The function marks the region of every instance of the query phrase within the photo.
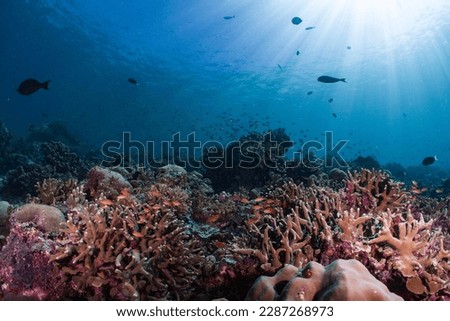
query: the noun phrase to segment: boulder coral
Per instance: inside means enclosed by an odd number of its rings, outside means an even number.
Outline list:
[[[11,218],[12,222],[20,224],[23,223],[30,223],[34,224],[37,228],[45,233],[59,233],[59,231],[62,227],[62,223],[65,223],[65,218],[62,212],[58,208],[51,206],[47,205],[37,204],[32,203],[30,204],[26,204],[20,207],[12,213]]]
[[[401,297],[389,291],[387,287],[370,274],[363,264],[356,260],[343,260],[339,259],[325,267],[317,262],[309,262],[302,270],[292,265],[288,265],[279,270],[275,276],[271,277],[261,277],[257,279],[247,295],[246,300],[277,300],[300,301],[325,301],[329,300],[338,301],[372,301],[403,300]]]

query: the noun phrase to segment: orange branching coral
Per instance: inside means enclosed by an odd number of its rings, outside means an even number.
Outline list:
[[[235,255],[245,255],[257,258],[259,262],[259,268],[266,273],[277,272],[284,264],[292,264],[300,268],[310,261],[316,261],[326,265],[340,258],[346,259],[356,258],[365,264],[373,274],[385,282],[395,279],[412,293],[434,298],[448,293],[449,269],[449,252],[446,248],[446,234],[439,229],[433,228],[433,220],[425,222],[420,212],[416,210],[413,214],[409,208],[416,198],[401,188],[401,184],[392,181],[382,172],[364,170],[360,173],[350,174],[345,187],[338,191],[318,186],[306,187],[289,183],[284,185],[285,195],[280,197],[280,187],[272,190],[282,202],[281,208],[273,215],[261,215],[259,220],[247,225],[247,230],[255,238],[245,247],[234,248]]]
[[[59,248],[50,261],[56,261],[61,283],[69,282],[76,291],[85,298],[96,299],[125,299],[129,300],[154,298],[159,299],[188,299],[196,274],[203,261],[198,245],[186,233],[182,223],[171,209],[154,209],[146,204],[134,200],[130,198],[127,206],[98,200],[98,204],[76,205],[69,210],[66,226],[58,240]]]
[[[407,203],[407,193],[403,188],[402,183],[392,181],[386,173],[379,171],[362,169],[360,172],[349,173],[349,178],[347,181],[347,192],[351,192],[351,195],[346,195],[353,197],[353,205],[363,209],[371,207],[379,211],[386,211],[389,207],[390,209],[403,208]]]
[[[372,214],[367,214],[361,215],[359,209],[350,208],[350,210],[339,211],[339,215],[336,220],[338,225],[342,231],[339,237],[343,241],[355,243],[360,242],[363,238],[364,229],[364,225],[367,221],[372,219]]]
[[[434,293],[442,289],[448,289],[449,278],[448,273],[449,269],[448,260],[450,257],[450,252],[444,249],[443,241],[443,237],[439,231],[433,231],[432,228],[433,221],[424,222],[422,215],[419,220],[414,219],[410,210],[407,211],[405,219],[401,214],[394,214],[389,210],[381,214],[380,219],[382,224],[382,228],[379,234],[376,238],[369,241],[370,244],[388,243],[390,247],[382,246],[379,248],[388,253],[389,258],[388,265],[401,272],[404,277],[416,279],[415,286],[411,281],[409,288],[414,288],[413,292],[417,294],[425,293]],[[429,284],[427,289],[424,285],[422,293],[418,293],[417,286],[419,281],[418,276],[423,276],[425,283]],[[394,223],[394,220],[402,220],[398,223]],[[395,249],[395,253],[391,253],[391,248]]]
[[[411,277],[415,275],[414,271],[418,270],[421,266],[415,254],[418,253],[426,247],[429,237],[431,221],[425,224],[423,220],[419,221],[414,220],[409,210],[407,214],[406,221],[397,224],[398,230],[398,238],[394,237],[392,230],[394,226],[393,221],[394,217],[402,217],[398,215],[394,216],[388,208],[388,211],[382,213],[380,219],[382,223],[382,229],[378,237],[368,242],[371,244],[386,242],[396,249],[398,253],[393,261],[393,267],[401,272],[406,277]]]
[[[166,211],[171,210],[180,215],[185,214],[188,210],[190,203],[188,194],[185,190],[178,186],[171,186],[165,183],[154,183],[150,188],[147,194],[148,202],[147,200],[148,205],[154,209],[159,210]]]

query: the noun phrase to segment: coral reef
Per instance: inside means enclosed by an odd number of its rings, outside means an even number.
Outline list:
[[[287,265],[278,271],[276,275],[272,277],[262,277],[258,278],[246,297],[247,300],[264,300],[313,301],[311,300],[322,301],[332,300],[335,301],[382,301],[403,300],[401,297],[389,291],[385,285],[370,274],[363,264],[356,260],[345,260],[339,259],[325,267],[317,262],[309,262],[302,270],[292,265]]]
[[[12,207],[8,202],[4,201],[0,201],[0,250],[7,236],[9,232],[9,217],[12,210]]]
[[[9,145],[12,138],[12,136],[10,132],[0,120],[0,157],[5,157],[8,145]]]
[[[71,146],[77,145],[75,138],[70,135],[66,127],[60,123],[55,122],[44,125],[40,128],[30,128],[29,136],[25,138],[13,138],[9,130],[0,121],[0,193],[3,199],[7,200],[14,203],[24,201],[28,195],[33,195],[35,192],[35,185],[42,182],[45,179],[68,180],[72,180],[76,179],[81,180],[85,178],[87,171],[94,165],[86,157],[82,157],[73,152],[65,143]]]
[[[34,194],[36,184],[50,178],[62,180],[83,179],[89,169],[88,161],[71,152],[68,147],[59,142],[47,142],[32,146],[34,149],[28,156],[19,154],[12,154],[8,156],[11,162],[15,161],[15,167],[6,173],[6,180],[1,192],[5,198],[9,200],[23,199],[30,194]]]
[[[131,184],[119,173],[112,170],[105,168],[101,168],[100,166],[96,166],[90,170],[87,175],[87,182],[85,187],[90,197],[96,198],[103,194],[107,198],[116,198],[120,194],[123,189],[127,189],[131,188]]]
[[[365,169],[363,168],[371,169],[375,169],[377,170],[381,168],[380,164],[376,159],[374,156],[365,156],[367,157],[361,156],[359,156],[351,162],[351,167],[356,170]]]
[[[155,171],[129,168],[108,169],[96,166],[78,180],[54,178],[42,180],[36,185],[37,195],[7,217],[10,229],[0,253],[0,285],[5,299],[23,298],[47,300],[72,299],[95,300],[206,300],[222,298],[242,300],[257,278],[261,277],[248,299],[354,299],[357,294],[348,288],[348,282],[358,283],[363,289],[364,299],[398,299],[397,295],[406,300],[450,300],[449,277],[449,198],[437,199],[415,193],[380,170],[364,170],[350,172],[318,173],[299,184],[283,173],[270,174],[263,186],[214,192],[209,179],[196,172],[188,172],[175,165],[167,165]],[[309,271],[331,286],[318,290],[317,281]],[[380,296],[374,295],[375,288]],[[390,293],[376,279],[385,285]]]
[[[37,194],[36,201],[48,205],[53,205],[57,203],[63,203],[71,192],[78,187],[78,181],[74,179],[70,179],[66,181],[50,178],[37,183],[36,188]]]
[[[204,151],[202,163],[206,169],[205,177],[211,179],[214,190],[236,190],[240,187],[250,187],[250,188],[262,186],[271,181],[271,177],[272,173],[284,173],[286,170],[286,161],[283,157],[287,151],[294,144],[290,140],[284,129],[275,129],[263,133],[253,132],[247,135],[241,137],[238,141],[228,144],[225,149],[219,146],[215,146]],[[222,160],[218,162],[218,157]]]
[[[30,126],[27,141],[31,143],[35,143],[36,142],[40,143],[45,142],[53,142],[57,141],[62,143],[65,145],[74,146],[79,144],[79,140],[70,132],[68,128],[64,123],[57,121],[46,123],[38,127]]]
[[[346,259],[354,258],[362,262],[374,276],[386,284],[391,284],[392,290],[408,299],[425,299],[448,298],[449,292],[448,260],[450,255],[444,240],[448,240],[448,231],[432,228],[433,220],[425,221],[420,212],[411,213],[415,197],[401,189],[401,184],[391,181],[387,175],[379,171],[364,170],[350,174],[345,188],[337,191],[325,188],[306,188],[292,184],[285,185],[283,191],[277,190],[272,192],[279,200],[284,193],[283,208],[266,215],[260,215],[259,219],[248,224],[248,230],[253,233],[258,241],[252,248],[237,248],[233,251],[239,254],[248,255],[258,258],[261,270],[272,273],[282,268],[284,264],[292,264],[301,268],[311,261],[327,265],[339,258]]]

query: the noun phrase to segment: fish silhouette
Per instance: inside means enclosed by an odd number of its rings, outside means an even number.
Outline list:
[[[325,83],[335,83],[340,81],[342,82],[346,82],[346,79],[344,78],[337,78],[329,76],[321,76],[316,79],[320,82]]]
[[[302,21],[303,20],[299,17],[296,17],[292,18],[291,22],[295,25],[299,25]]]
[[[137,79],[136,81],[134,78],[128,78],[128,80],[131,84],[138,85]]]
[[[30,78],[25,80],[21,83],[17,89],[18,92],[22,95],[30,95],[42,88],[46,90],[48,90],[48,85],[50,81],[51,80],[46,81],[42,83],[34,79]]]
[[[423,159],[422,164],[422,165],[427,166],[428,166],[432,164],[436,161],[437,161],[437,156],[429,156],[431,157],[427,157]]]

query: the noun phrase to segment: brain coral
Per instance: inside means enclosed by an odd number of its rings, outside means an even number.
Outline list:
[[[41,230],[46,233],[58,232],[61,227],[61,223],[65,222],[65,218],[63,214],[58,208],[52,206],[30,203],[32,204],[26,204],[20,207],[13,213],[11,218],[14,222],[21,223],[33,223]]]

